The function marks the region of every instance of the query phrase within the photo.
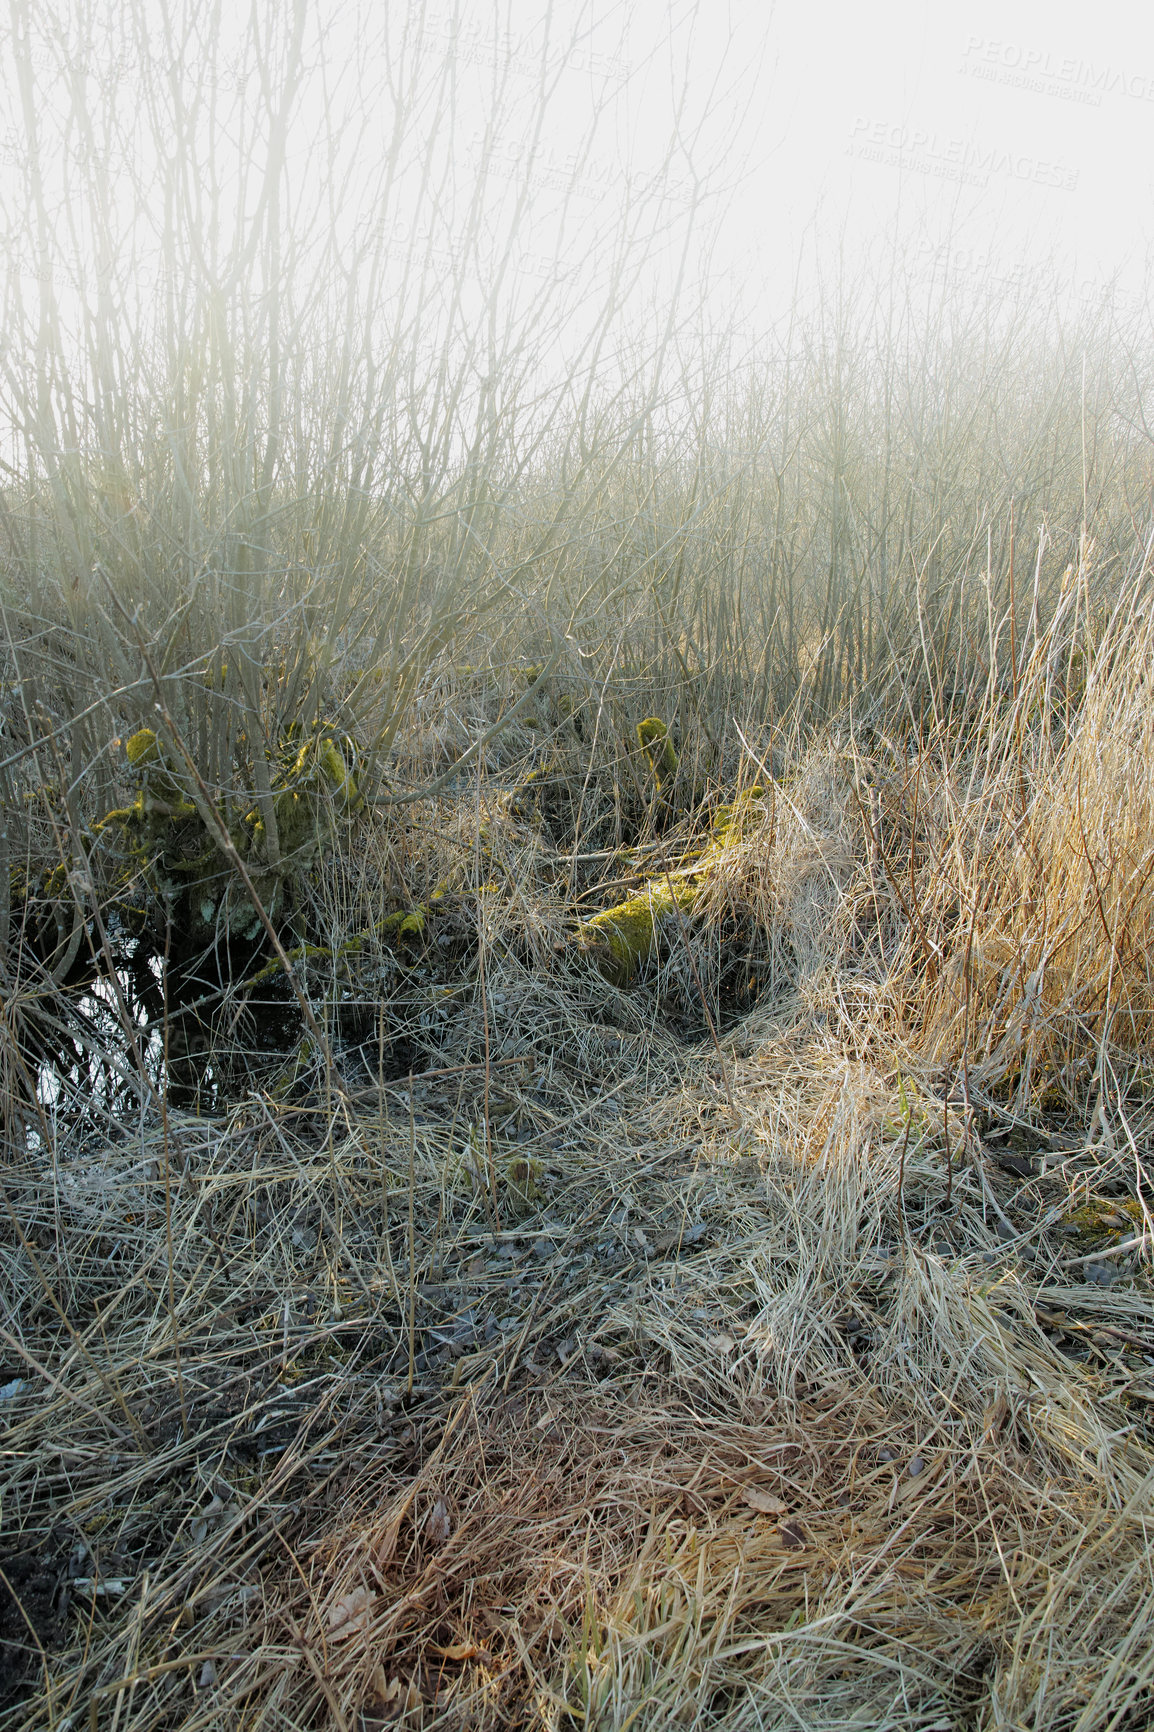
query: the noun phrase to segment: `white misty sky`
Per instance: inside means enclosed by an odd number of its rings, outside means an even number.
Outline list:
[[[512,301],[524,309],[560,263],[565,267],[562,326],[572,333],[595,303],[622,209],[640,209],[639,274],[625,296],[664,301],[696,175],[712,190],[689,263],[708,280],[718,322],[736,305],[754,326],[773,322],[815,267],[884,275],[895,236],[916,272],[998,285],[1025,270],[1092,294],[1115,278],[1131,307],[1143,303],[1154,230],[1154,8],[1052,0],[976,0],[955,9],[914,0],[727,0],[424,0],[306,0],[308,83],[288,150],[293,199],[350,232],[377,229],[398,275],[412,243],[452,282],[486,130],[497,114],[498,153],[482,198],[490,242],[470,254],[478,307],[494,271],[507,257]],[[201,56],[221,55],[215,78],[275,23],[283,37],[293,15],[287,0],[224,9],[219,27],[200,0],[115,0],[59,0],[59,29],[46,1],[37,26],[53,47],[37,57],[47,187],[63,234],[80,161],[68,118],[80,39],[88,32],[88,89],[105,89],[111,151],[145,169],[172,146],[150,114],[134,55],[141,39],[165,78],[171,52],[187,86],[205,89]],[[223,183],[241,181],[245,130],[263,107],[254,77],[219,88],[216,144]],[[324,179],[320,121],[327,104],[351,117],[340,192]],[[19,160],[23,118],[11,72],[0,65],[0,168]],[[124,255],[138,295],[151,294],[148,233],[158,194]],[[385,188],[398,76],[413,125]],[[12,232],[26,222],[23,183],[12,173],[0,196]],[[643,195],[676,134],[663,203],[646,207]],[[552,48],[543,100],[541,43],[546,29]],[[28,231],[16,270],[35,271]],[[102,52],[123,62],[114,79],[98,64]],[[134,224],[131,184],[123,203],[125,231]],[[78,220],[79,255],[92,240]],[[168,32],[184,16],[196,29]],[[522,169],[535,149],[528,187]]]
[[[1091,284],[1122,270],[1133,287],[1142,282],[1154,211],[1154,11],[1139,5],[1038,4],[1038,0],[987,0],[959,7],[901,3],[826,6],[781,0],[768,29],[773,62],[770,143],[768,185],[792,188],[783,225],[795,244],[814,211],[830,231],[844,223],[850,247],[868,246],[880,227],[897,219],[926,220],[923,239],[950,244],[961,267],[992,274],[1051,257]]]
[[[588,50],[560,80],[548,128],[559,158],[591,112],[594,88],[618,93],[606,155],[620,161],[629,135],[635,164],[656,153],[668,135],[670,104],[669,54],[688,69],[687,123],[720,95],[720,107],[697,147],[697,163],[724,184],[744,162],[746,173],[724,197],[722,231],[710,247],[710,267],[746,286],[746,298],[772,309],[788,292],[801,251],[817,236],[827,253],[841,240],[849,262],[880,247],[896,223],[929,267],[946,249],[957,271],[997,279],[1047,262],[1088,291],[1116,276],[1131,294],[1142,292],[1154,222],[1154,9],[1136,5],[987,0],[957,7],[925,5],[924,0],[814,1],[680,5],[674,0],[636,0],[622,9],[604,9],[588,36]],[[544,10],[532,0],[518,0],[501,24],[515,44],[530,37]],[[463,52],[479,59],[492,14],[483,6],[462,12]],[[553,11],[558,38],[585,13],[577,0],[562,0]]]

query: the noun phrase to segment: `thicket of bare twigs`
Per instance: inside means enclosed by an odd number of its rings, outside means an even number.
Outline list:
[[[16,10],[7,63],[25,119],[25,174],[6,190],[0,549],[0,1436],[0,1721],[24,1728],[570,1727],[1134,1729],[1154,1719],[1151,917],[1154,831],[1149,353],[1139,323],[1032,294],[1012,306],[911,276],[839,289],[759,341],[703,338],[684,301],[626,331],[619,309],[684,236],[669,207],[687,126],[623,225],[598,231],[599,293],[557,268],[518,303],[490,266],[519,259],[535,164],[499,148],[516,70],[505,64],[463,208],[450,168],[457,66],[419,19],[385,42],[398,121],[384,154],[354,68],[343,130],[317,96],[324,46],[298,7],[267,38],[208,13],[162,44],[149,9]],[[289,172],[305,146],[365,220],[331,228]],[[430,226],[399,242],[397,191],[418,170]],[[60,90],[84,22],[101,76]],[[149,93],[126,143],[123,78]],[[621,907],[617,952],[588,921]]]

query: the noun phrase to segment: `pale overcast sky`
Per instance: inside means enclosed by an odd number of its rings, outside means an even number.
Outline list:
[[[1130,308],[1143,308],[1154,229],[1154,8],[1029,0],[974,0],[955,9],[902,0],[775,0],[494,0],[306,0],[306,79],[287,153],[290,202],[313,203],[317,230],[378,231],[391,269],[403,274],[410,244],[452,279],[464,235],[479,306],[495,273],[524,304],[561,261],[567,281],[563,323],[578,329],[622,212],[637,225],[633,257],[643,262],[627,294],[663,304],[696,184],[712,189],[689,259],[691,277],[711,284],[710,312],[722,325],[736,305],[747,327],[773,323],[815,267],[884,279],[896,236],[905,271],[998,287],[1025,270],[1091,295],[1115,278]],[[190,173],[199,186],[235,184],[259,182],[245,138],[268,112],[258,76],[228,73],[272,37],[274,69],[294,16],[284,0],[213,12],[196,0],[45,0],[35,18],[40,148],[51,203],[87,246],[72,190],[85,171],[70,116],[82,70],[103,100],[111,160],[133,165],[109,204],[146,236],[124,253],[137,295],[151,294],[147,235],[165,195],[136,190],[166,172],[171,140],[148,102],[175,72],[198,95],[200,117],[215,139]],[[13,268],[33,276],[37,268],[20,163],[26,127],[13,73],[2,68],[0,215],[26,248]],[[324,167],[324,114],[353,116],[338,173]],[[659,207],[645,197],[663,160],[668,165]],[[394,124],[398,94],[411,124],[402,146]]]
[[[621,78],[617,134],[631,133],[635,163],[667,138],[671,91],[666,40],[690,73],[685,121],[689,127],[713,96],[722,109],[699,141],[697,162],[725,185],[744,162],[746,174],[723,199],[726,213],[709,261],[775,302],[788,290],[801,251],[816,238],[826,250],[842,240],[849,260],[877,251],[895,223],[928,265],[948,251],[956,269],[999,278],[1048,260],[1089,289],[1118,274],[1130,295],[1142,292],[1154,223],[1154,9],[1138,6],[979,0],[958,7],[885,0],[868,3],[732,0],[728,6],[637,0],[624,9],[604,9],[560,86],[552,125],[561,153],[568,126],[578,131],[599,77],[609,89]],[[502,23],[515,43],[529,38],[542,6],[519,0]],[[476,54],[490,15],[481,8],[461,14]],[[574,0],[553,8],[558,37],[584,13]]]

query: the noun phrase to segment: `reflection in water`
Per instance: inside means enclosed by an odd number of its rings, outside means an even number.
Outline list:
[[[161,1104],[184,1115],[214,1118],[255,1089],[300,1104],[322,1083],[320,1056],[302,1024],[298,1001],[285,980],[262,981],[258,996],[223,982],[245,978],[259,968],[259,951],[239,957],[208,952],[195,959],[169,963],[152,947],[132,939],[109,922],[114,972],[93,951],[66,986],[23,1000],[14,1045],[20,1052],[13,1123],[30,1148],[67,1134],[74,1149],[82,1149],[90,1135],[104,1138],[154,1115]],[[355,1087],[418,1073],[436,1062],[444,1006],[431,1014],[421,981],[408,992],[392,967],[354,983],[326,980],[314,1006],[345,1082]]]
[[[299,1012],[287,991],[265,986],[260,1001],[230,999],[209,976],[170,968],[166,1005],[163,957],[139,954],[117,965],[114,979],[103,973],[58,998],[50,1015],[32,1013],[24,1019],[28,1055],[34,1062],[37,1100],[52,1121],[93,1115],[123,1121],[149,1100],[165,1099],[171,1108],[203,1116],[219,1112],[234,1092],[253,1083],[263,1064],[288,1053],[299,1036]]]

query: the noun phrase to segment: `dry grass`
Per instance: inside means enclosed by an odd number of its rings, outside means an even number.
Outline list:
[[[15,9],[4,72],[26,118],[6,179],[0,545],[0,1723],[31,1732],[563,1727],[1137,1732],[1154,1721],[1152,1159],[1154,783],[1148,324],[1028,289],[1016,298],[919,280],[917,260],[795,308],[756,346],[693,313],[697,208],[668,202],[695,136],[671,70],[668,152],[649,192],[569,228],[581,181],[556,189],[557,255],[597,264],[523,276],[526,241],[551,229],[525,140],[550,135],[548,67],[583,41],[546,40],[527,109],[512,59],[486,72],[484,144],[461,153],[458,60],[411,16],[347,35],[307,6],[184,20],[141,0],[112,9],[99,54],[81,6]],[[581,921],[706,857],[709,882],[625,988],[606,982],[571,942]],[[147,723],[186,779],[129,787],[121,743]],[[321,734],[340,755],[340,802],[281,776]],[[155,856],[182,785],[205,830],[161,872]],[[193,955],[219,891],[249,869],[240,925]],[[656,789],[636,728],[655,715],[670,727],[680,767]],[[290,993],[248,908],[263,895],[296,956]],[[624,135],[607,90],[570,160]],[[152,800],[135,855],[105,814]],[[98,285],[82,318],[66,284]],[[679,291],[653,273],[677,253]]]
[[[334,1019],[359,990],[375,1009],[338,1047],[343,1075],[270,1061],[229,1109],[201,1119],[145,1102],[134,1121],[33,1117],[7,1180],[5,1365],[25,1386],[5,1398],[4,1571],[28,1617],[5,1605],[12,1726],[917,1727],[1138,1728],[1151,1716],[1154,1295],[1147,1273],[1148,1103],[1149,636],[1133,618],[1103,644],[1070,724],[1049,694],[1055,635],[1026,647],[1010,704],[899,749],[896,735],[842,734],[800,746],[733,836],[704,906],[626,992],[556,950],[576,909],[677,857],[684,830],[585,863],[487,777],[445,797],[432,822],[380,829],[326,893],[335,930],[360,917],[391,873],[458,876],[416,959],[366,948],[326,996]],[[735,953],[761,980],[753,1005],[709,1036],[699,1001],[735,975]],[[397,1028],[422,1079],[396,1078]]]

